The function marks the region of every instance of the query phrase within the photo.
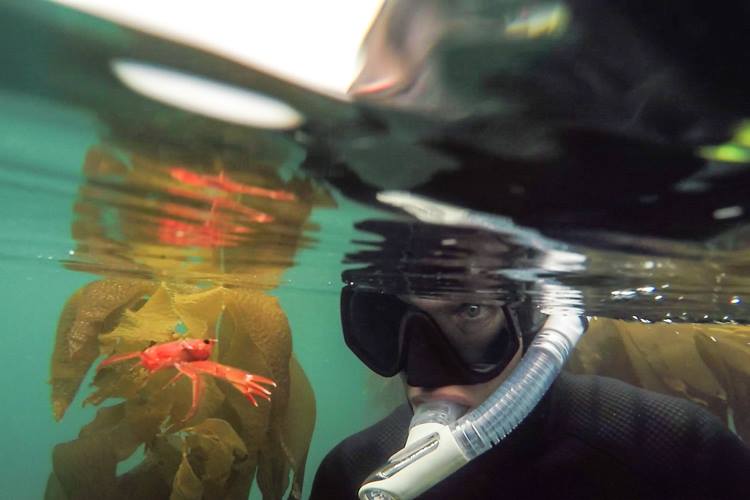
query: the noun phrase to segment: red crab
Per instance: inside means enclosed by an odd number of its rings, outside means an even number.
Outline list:
[[[204,374],[225,380],[231,384],[245,396],[254,406],[258,406],[255,395],[270,401],[270,390],[260,384],[276,387],[276,383],[271,379],[250,373],[240,369],[227,366],[209,360],[216,339],[183,339],[175,341],[153,345],[139,352],[135,352],[110,356],[99,364],[97,371],[112,364],[131,359],[140,358],[140,365],[151,374],[165,368],[174,367],[179,371],[166,385],[170,385],[184,375],[192,380],[192,406],[182,421],[186,421],[195,414],[205,386],[201,377]]]

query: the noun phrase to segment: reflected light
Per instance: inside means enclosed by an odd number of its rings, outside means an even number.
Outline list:
[[[127,87],[147,97],[188,111],[231,123],[267,129],[288,129],[302,124],[303,118],[296,110],[281,101],[253,91],[167,68],[129,60],[116,60],[111,63],[112,71]]]
[[[545,5],[533,7],[525,7],[517,18],[510,20],[504,29],[506,36],[513,38],[526,38],[531,39],[560,34],[566,29],[570,16],[566,7],[562,4],[555,4],[549,5]]]
[[[101,0],[54,0],[55,2],[144,32],[198,48],[323,92],[343,97],[358,70],[359,64],[357,56],[360,42],[384,0],[319,0],[312,2],[305,0],[215,0],[208,2],[201,0],[133,0],[123,1]]]
[[[743,207],[739,206],[729,206],[714,210],[713,215],[713,219],[719,220],[735,218],[739,217],[743,215],[744,211]]]

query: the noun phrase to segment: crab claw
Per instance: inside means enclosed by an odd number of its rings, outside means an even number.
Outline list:
[[[254,396],[260,397],[269,401],[271,400],[271,391],[267,388],[259,384],[265,384],[276,388],[276,383],[272,380],[261,376],[243,372],[244,374],[241,381],[226,379],[239,391],[255,406],[259,406]]]
[[[250,401],[255,406],[259,406],[255,396],[271,401],[271,393],[270,389],[264,386],[276,387],[276,383],[272,380],[268,378],[250,373],[240,369],[227,366],[216,362],[205,360],[182,364],[182,369],[192,371],[197,374],[207,374],[225,380],[230,383]]]

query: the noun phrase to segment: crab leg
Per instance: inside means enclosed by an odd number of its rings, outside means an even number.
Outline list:
[[[199,374],[191,370],[193,362],[189,363],[177,363],[174,365],[178,372],[178,374],[168,383],[173,383],[182,375],[188,376],[192,383],[192,402],[191,407],[182,420],[183,423],[193,417],[198,409],[198,405],[204,393],[205,385]]]
[[[272,380],[268,378],[250,373],[243,370],[231,367],[207,360],[202,360],[183,364],[179,369],[185,373],[190,371],[196,374],[207,374],[225,380],[230,383],[246,397],[254,406],[258,406],[255,396],[270,400],[271,391],[261,384],[276,387],[276,383]]]
[[[111,356],[102,361],[96,368],[97,371],[112,364],[121,362],[127,360],[138,358],[140,357],[142,353],[138,351],[134,352],[115,355]]]
[[[178,371],[177,374],[170,379],[161,389],[165,389],[170,386],[176,383],[178,379],[184,375],[186,375],[181,371],[179,369],[178,367]]]

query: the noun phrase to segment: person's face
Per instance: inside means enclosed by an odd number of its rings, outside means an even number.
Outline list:
[[[505,325],[506,319],[502,309],[502,304],[496,301],[476,301],[455,299],[449,300],[419,297],[401,297],[407,302],[417,307],[431,316],[451,344],[462,346],[461,354],[468,359],[479,359],[491,343],[493,338]],[[428,401],[437,399],[452,401],[473,409],[489,397],[509,375],[520,359],[523,348],[520,344],[518,350],[506,368],[498,375],[487,382],[469,385],[452,385],[429,389],[407,385],[407,398],[413,407]]]

